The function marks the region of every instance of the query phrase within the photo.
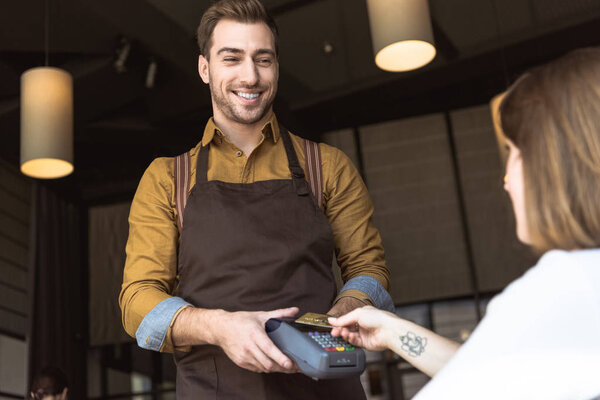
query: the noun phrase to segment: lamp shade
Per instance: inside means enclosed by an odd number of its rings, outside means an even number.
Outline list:
[[[436,56],[428,0],[367,0],[367,4],[376,66],[384,70],[395,72],[417,69],[429,63]]]
[[[63,70],[50,67],[41,67],[27,70],[21,75],[21,140],[20,161],[22,173],[31,177],[46,179],[63,177],[73,172],[73,84],[71,75]]]

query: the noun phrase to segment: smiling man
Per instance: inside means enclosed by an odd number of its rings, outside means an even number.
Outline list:
[[[269,340],[264,328],[267,318],[290,317],[306,312],[326,313],[337,316],[367,304],[390,310],[394,306],[387,291],[389,280],[380,237],[371,220],[373,207],[359,174],[344,153],[327,145],[309,142],[288,132],[273,114],[279,71],[277,26],[258,0],[219,0],[204,13],[198,31],[199,55],[198,68],[201,79],[210,87],[214,115],[206,125],[202,139],[190,152],[175,158],[157,158],[148,168],[140,183],[130,210],[130,230],[120,303],[125,330],[145,349],[176,353],[178,399],[365,399],[359,378],[318,382],[298,373],[297,367]],[[345,284],[338,295],[331,267],[334,252]]]

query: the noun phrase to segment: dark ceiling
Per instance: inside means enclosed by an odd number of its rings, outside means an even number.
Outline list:
[[[389,73],[378,70],[374,65],[365,0],[263,0],[280,26],[280,82],[275,112],[292,131],[316,139],[323,132],[409,116],[459,108],[486,102],[525,68],[551,59],[573,48],[600,44],[600,0],[430,0],[431,11],[438,54],[432,64],[420,70],[407,73]],[[75,174],[53,182],[89,204],[130,198],[144,169],[154,157],[174,155],[185,151],[199,141],[204,124],[211,114],[209,93],[197,75],[197,48],[195,42],[195,29],[202,13],[211,3],[207,0],[49,0],[49,31],[50,65],[65,69],[73,74],[75,94]],[[19,161],[19,94],[20,76],[25,70],[44,64],[44,0],[2,1],[0,17],[0,156],[18,167]],[[130,43],[131,49],[122,72],[117,71],[115,61],[124,42]],[[152,61],[156,61],[157,71],[154,86],[148,89],[145,84],[148,67]]]

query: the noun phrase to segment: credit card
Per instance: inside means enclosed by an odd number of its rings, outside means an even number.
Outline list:
[[[332,328],[332,327],[328,322],[328,315],[315,313],[310,313],[310,312],[303,315],[294,321],[297,323],[319,327]]]

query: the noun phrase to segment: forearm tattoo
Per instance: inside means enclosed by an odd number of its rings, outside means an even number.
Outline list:
[[[407,334],[399,337],[402,344],[401,348],[411,356],[416,357],[420,355],[425,351],[425,347],[427,343],[427,338],[423,337],[416,336],[413,332],[407,332]]]

